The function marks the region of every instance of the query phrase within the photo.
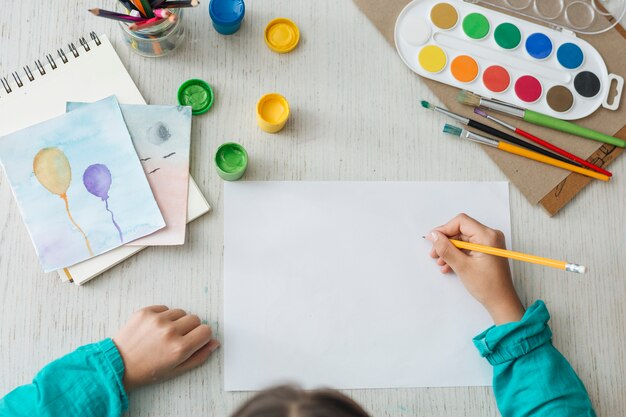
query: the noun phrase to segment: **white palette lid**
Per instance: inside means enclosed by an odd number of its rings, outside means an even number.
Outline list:
[[[523,18],[528,18],[548,25],[554,29],[567,29],[582,34],[596,34],[604,32],[612,28],[620,22],[626,11],[626,0],[464,0],[473,3],[477,3],[516,14]]]

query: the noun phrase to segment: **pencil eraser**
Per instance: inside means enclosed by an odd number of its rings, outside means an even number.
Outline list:
[[[587,267],[585,266],[576,264],[568,263],[565,269],[570,272],[580,273],[581,274],[585,274],[587,271]]]

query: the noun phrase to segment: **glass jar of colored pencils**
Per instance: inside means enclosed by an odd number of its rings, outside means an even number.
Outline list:
[[[171,15],[167,18],[157,24],[146,27],[140,27],[135,29],[134,26],[124,22],[120,22],[126,43],[130,46],[131,50],[140,55],[147,57],[159,57],[164,56],[172,52],[184,41],[185,35],[185,30],[182,22],[183,14],[183,10],[179,9],[171,9]]]

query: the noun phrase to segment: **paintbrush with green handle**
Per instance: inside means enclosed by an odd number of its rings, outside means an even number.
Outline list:
[[[475,107],[484,107],[519,118],[533,124],[546,127],[585,138],[590,139],[623,148],[626,147],[626,141],[597,131],[580,126],[574,123],[568,122],[557,118],[502,102],[488,99],[479,96],[463,89],[458,96],[458,101],[464,104]]]

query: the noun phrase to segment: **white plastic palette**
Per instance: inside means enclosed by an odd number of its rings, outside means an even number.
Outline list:
[[[613,110],[618,109],[624,82],[622,77],[609,73],[601,56],[591,45],[568,31],[558,31],[492,10],[459,0],[414,0],[406,6],[397,19],[394,36],[398,53],[406,65],[421,76],[492,98],[563,119],[571,120],[588,116],[601,106]],[[612,103],[607,102],[613,83],[616,93]]]

